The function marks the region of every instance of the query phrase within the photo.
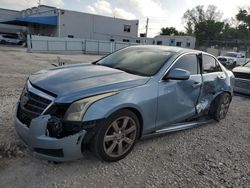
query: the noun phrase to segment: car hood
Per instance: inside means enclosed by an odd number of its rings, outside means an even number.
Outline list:
[[[245,73],[249,73],[250,75],[250,68],[239,66],[241,67],[237,67],[232,70],[232,72],[236,72]]]
[[[98,94],[106,92],[117,91],[143,85],[151,78],[139,76],[127,73],[123,71],[103,66],[98,65],[86,64],[79,64],[75,65],[61,67],[48,70],[43,70],[31,75],[29,78],[29,80],[34,86],[57,95],[56,102],[71,102],[75,100],[89,96]]]

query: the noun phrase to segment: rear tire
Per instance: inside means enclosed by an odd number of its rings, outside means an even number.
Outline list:
[[[214,99],[214,100],[211,104],[210,111],[209,109],[209,114],[211,117],[219,122],[220,120],[225,119],[227,113],[231,102],[231,98],[230,94],[226,93],[222,93]]]
[[[5,40],[1,40],[0,43],[2,44],[6,44],[6,41]]]
[[[130,153],[134,146],[138,137],[140,131],[139,128],[139,121],[136,115],[130,110],[124,109],[125,110],[120,110],[114,113],[110,116],[107,119],[97,132],[96,134],[91,142],[91,149],[94,153],[98,157],[107,162],[115,162],[124,158]]]

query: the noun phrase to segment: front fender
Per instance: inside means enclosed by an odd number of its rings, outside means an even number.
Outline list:
[[[143,120],[143,130],[148,131],[152,130],[155,126],[155,121],[157,109],[157,84],[145,85],[138,87],[126,90],[124,90],[117,94],[100,100],[92,104],[88,109],[83,117],[83,121],[90,121],[100,119],[107,118],[113,113],[121,109],[128,108],[132,108],[137,110],[140,114]]]

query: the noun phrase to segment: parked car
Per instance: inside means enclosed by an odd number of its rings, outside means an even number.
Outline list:
[[[20,45],[24,42],[20,39],[19,38],[19,37],[15,35],[5,34],[0,34],[0,44],[15,44]]]
[[[250,61],[246,63],[243,66],[237,67],[232,70],[235,76],[235,86],[234,91],[245,94],[250,95]]]
[[[218,121],[225,118],[232,98],[234,77],[232,72],[224,68],[214,56],[204,52],[174,47],[160,46],[152,46],[133,46],[117,51],[91,64],[81,64],[59,67],[48,70],[43,70],[30,76],[24,88],[17,106],[15,121],[15,127],[20,137],[29,147],[35,157],[52,161],[66,161],[80,158],[84,153],[84,148],[88,147],[98,156],[105,161],[113,162],[124,158],[133,148],[137,139],[159,134],[190,128],[207,122],[212,118]]]
[[[245,62],[246,64],[247,59],[245,55],[241,53],[235,52],[228,52],[222,56],[217,57],[220,62],[226,67],[231,69],[237,66],[240,66],[244,64]]]

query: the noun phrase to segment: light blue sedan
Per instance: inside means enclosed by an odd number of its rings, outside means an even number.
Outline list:
[[[180,48],[163,46],[133,46],[115,52],[91,64],[80,64],[55,68],[48,70],[43,70],[30,76],[24,88],[17,106],[15,122],[16,129],[21,138],[31,150],[33,155],[41,159],[53,161],[63,161],[77,159],[83,155],[87,145],[95,154],[105,161],[113,162],[124,158],[133,148],[137,139],[159,134],[185,129],[204,124],[213,119],[219,121],[225,118],[233,95],[234,76],[231,71],[226,70],[214,56],[204,52]]]

